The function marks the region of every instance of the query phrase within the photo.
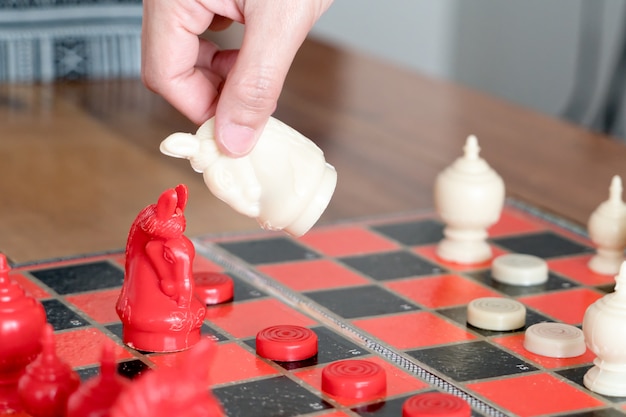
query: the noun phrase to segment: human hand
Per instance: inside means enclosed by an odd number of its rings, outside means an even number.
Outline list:
[[[286,75],[296,53],[313,25],[331,4],[331,0],[144,0],[144,9],[142,35],[142,77],[146,86],[162,96],[193,122],[200,124],[215,115],[216,140],[222,151],[231,156],[243,156],[251,151],[268,119],[275,109]],[[199,36],[208,29],[219,29],[227,26],[229,21],[244,23],[244,35],[240,50],[220,50],[218,46]]]

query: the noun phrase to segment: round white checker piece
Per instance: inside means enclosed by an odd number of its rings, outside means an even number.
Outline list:
[[[495,280],[509,285],[526,286],[536,285],[544,283],[548,280],[548,267],[546,261],[536,256],[524,254],[510,253],[495,258],[492,263],[492,275]]]
[[[496,297],[484,297],[472,300],[467,307],[467,322],[473,326],[482,329],[496,331],[508,331],[518,329],[525,325],[526,315],[526,309],[524,305],[518,301],[506,298]]]
[[[579,356],[585,353],[586,348],[583,331],[574,326],[562,323],[552,322],[541,322],[528,327],[525,333],[524,348],[529,351],[536,354],[548,357],[561,358],[567,358]]]

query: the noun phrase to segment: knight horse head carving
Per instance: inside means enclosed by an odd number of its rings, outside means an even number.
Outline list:
[[[131,226],[126,247],[125,278],[116,309],[124,325],[123,330],[124,342],[130,346],[140,350],[160,352],[182,350],[191,346],[199,340],[200,328],[206,312],[204,305],[195,297],[192,267],[195,251],[193,244],[184,234],[186,223],[184,212],[187,201],[187,188],[183,184],[162,193],[156,204],[149,205],[141,211]]]

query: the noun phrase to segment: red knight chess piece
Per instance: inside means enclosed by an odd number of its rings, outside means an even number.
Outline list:
[[[123,342],[138,350],[154,352],[168,352],[184,350],[194,345],[200,338],[200,329],[206,313],[205,305],[194,295],[192,267],[195,252],[192,242],[183,234],[186,226],[184,211],[187,200],[187,187],[181,184],[162,193],[157,203],[147,207],[140,212],[131,227],[127,241],[124,283],[116,307],[117,312],[123,323]]]

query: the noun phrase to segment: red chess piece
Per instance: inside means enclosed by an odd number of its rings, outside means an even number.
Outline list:
[[[225,415],[220,404],[208,388],[209,359],[214,343],[206,337],[185,353],[177,367],[163,367],[143,374],[121,393],[111,409],[110,417],[221,417]]]
[[[187,188],[182,184],[173,189],[166,190],[160,197],[157,203],[143,209],[132,224],[127,241],[124,285],[115,308],[123,324],[123,339],[126,344],[138,350],[154,352],[167,352],[183,350],[193,346],[200,338],[200,329],[206,313],[206,306],[195,296],[192,266],[195,250],[190,240],[183,235],[186,225],[184,210],[187,200]]]
[[[0,404],[0,414],[20,411],[19,398],[17,394],[17,384],[24,371],[25,367],[38,355],[41,349],[41,337],[46,321],[45,311],[41,303],[26,294],[23,288],[9,278],[9,267],[5,255],[0,254]]]
[[[118,374],[113,343],[108,339],[103,346],[102,352],[100,374],[89,380],[83,384],[70,396],[67,406],[67,413],[65,417],[108,417],[110,414],[110,409],[116,400],[120,393],[130,385],[131,381]]]
[[[44,329],[42,340],[42,351],[36,359],[28,365],[24,374],[18,381],[18,393],[24,410],[33,417],[64,417],[68,398],[78,388],[80,381],[78,374],[66,363],[59,359],[57,355],[52,326],[48,324]]]

